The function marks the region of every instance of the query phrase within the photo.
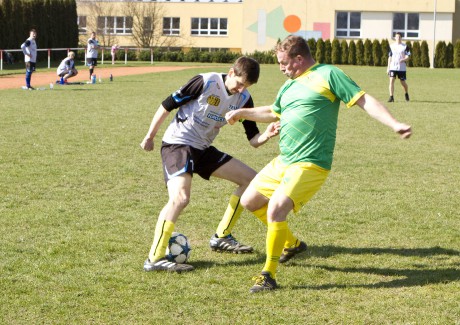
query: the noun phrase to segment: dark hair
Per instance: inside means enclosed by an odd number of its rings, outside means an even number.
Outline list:
[[[402,33],[400,32],[396,32],[394,36],[399,35],[402,39]]]
[[[305,58],[311,57],[311,53],[308,45],[306,40],[302,37],[293,35],[289,35],[282,41],[277,44],[275,48],[275,52],[287,52],[289,57],[291,58],[295,57],[299,55]]]
[[[29,33],[33,32],[36,33],[37,33],[37,32],[35,28],[31,28],[33,29],[30,29]]]
[[[246,56],[242,56],[237,59],[233,65],[233,70],[236,76],[241,77],[247,82],[251,84],[257,83],[260,73],[260,66],[258,62],[254,59]]]

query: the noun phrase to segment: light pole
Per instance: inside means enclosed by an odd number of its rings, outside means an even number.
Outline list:
[[[434,6],[433,25],[433,37],[432,56],[432,61],[431,68],[434,68],[435,66],[435,59],[436,35],[436,16],[437,4],[437,0],[434,0]]]

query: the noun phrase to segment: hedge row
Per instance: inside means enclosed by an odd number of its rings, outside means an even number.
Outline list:
[[[388,61],[389,45],[388,40],[360,40],[348,42],[344,40],[340,41],[336,39],[332,40],[312,39],[308,39],[308,43],[314,58],[320,63],[369,66],[386,66]],[[153,53],[154,61],[179,62],[227,63],[232,63],[241,54],[225,51],[218,51],[212,52],[193,49],[187,52],[179,51],[169,51],[162,49],[155,49]],[[435,68],[460,68],[460,40],[457,41],[454,47],[452,43],[438,42],[435,51]],[[426,41],[415,41],[413,42],[406,42],[411,53],[411,58],[408,62],[409,67],[430,67],[429,48]],[[273,51],[256,51],[245,55],[253,57],[259,62],[263,64],[276,64],[277,62]],[[128,61],[150,61],[151,55],[150,50],[140,51],[128,50]],[[124,60],[125,55],[124,51],[119,51],[117,54],[117,60]],[[104,52],[104,60],[109,60],[111,59],[109,50]],[[84,51],[78,51],[77,58],[84,59]]]

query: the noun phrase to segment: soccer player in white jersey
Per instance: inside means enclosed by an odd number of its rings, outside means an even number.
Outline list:
[[[192,265],[169,262],[165,259],[165,251],[179,215],[189,202],[193,174],[197,174],[207,180],[212,176],[228,180],[238,185],[231,196],[225,213],[210,241],[210,246],[213,251],[223,251],[235,253],[249,253],[253,251],[252,247],[240,243],[232,236],[232,230],[243,209],[240,204],[240,197],[257,172],[237,159],[211,146],[221,127],[227,124],[225,117],[226,112],[244,107],[249,108],[254,106],[252,98],[247,88],[258,81],[260,70],[259,63],[250,57],[239,57],[227,74],[217,73],[205,73],[195,76],[178,90],[166,98],[159,107],[154,116],[147,134],[140,145],[146,152],[154,149],[154,139],[161,125],[173,109],[178,109],[162,139],[161,152],[164,176],[170,199],[160,212],[156,226],[153,242],[147,259],[144,263],[144,271],[159,271],[182,272],[194,270]],[[242,121],[247,138],[254,148],[263,144],[278,133],[278,124],[269,124],[264,132],[260,133],[254,121]]]
[[[405,100],[409,102],[408,85],[406,79],[406,62],[409,60],[410,52],[406,45],[407,44],[402,43],[402,36],[399,32],[395,34],[395,41],[392,45],[391,43],[388,57],[388,61],[387,72],[389,76],[389,90],[390,96],[388,102],[394,102],[394,84],[397,76],[398,77],[405,92]]]
[[[87,42],[87,64],[89,67],[89,80],[91,81],[92,74],[94,73],[94,69],[97,65],[97,59],[98,55],[99,43],[96,38],[96,33],[92,32],[90,37]]]
[[[57,69],[57,74],[60,78],[59,83],[61,84],[65,84],[67,83],[69,78],[75,77],[78,73],[77,69],[75,67],[75,61],[74,63],[75,53],[72,51],[70,51],[65,59],[63,59]]]
[[[26,87],[30,90],[35,90],[31,85],[31,77],[36,68],[37,50],[37,45],[35,41],[36,37],[37,37],[37,33],[35,29],[30,30],[29,38],[20,46],[24,54],[25,58],[26,76],[25,75]]]

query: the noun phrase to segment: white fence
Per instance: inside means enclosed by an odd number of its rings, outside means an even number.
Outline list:
[[[37,49],[37,51],[47,51],[48,69],[51,67],[51,51],[66,51],[67,55],[69,51],[78,50],[85,50],[85,63],[86,61],[86,48],[55,48],[51,49]],[[150,60],[153,65],[153,48],[119,48],[118,51],[124,51],[125,55],[124,56],[124,64],[127,64],[128,60],[128,50],[135,50],[139,51],[144,50],[150,50]],[[0,71],[3,70],[3,62],[7,52],[19,52],[23,53],[21,49],[0,49]],[[110,53],[111,47],[101,47],[101,64],[104,64],[104,51],[109,51]]]

